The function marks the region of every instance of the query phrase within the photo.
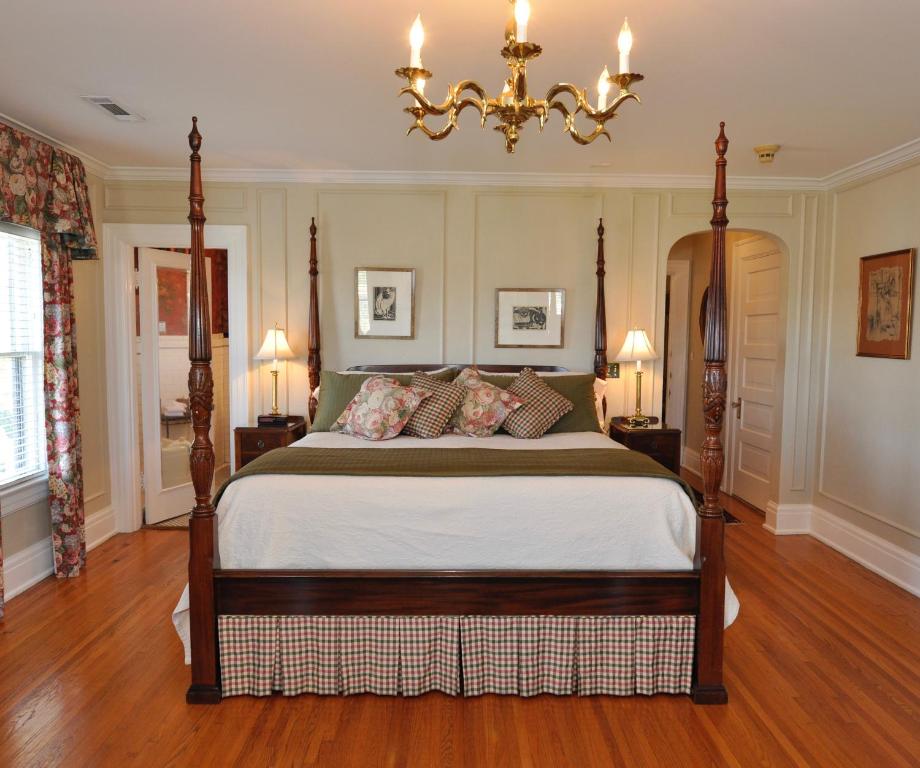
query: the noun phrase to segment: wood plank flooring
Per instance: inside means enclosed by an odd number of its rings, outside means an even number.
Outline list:
[[[413,699],[372,697],[230,698],[217,707],[189,707],[183,702],[189,676],[169,616],[185,581],[187,534],[183,531],[145,531],[115,537],[91,553],[86,575],[71,582],[49,579],[7,604],[7,616],[0,624],[0,766],[408,766],[854,766],[876,768],[920,765],[920,601],[809,537],[775,538],[761,528],[761,518],[739,503],[730,508],[745,524],[727,527],[728,573],[742,603],[741,616],[726,634],[726,682],[731,702],[723,707],[695,707],[686,697],[629,698],[451,698],[435,694]]]

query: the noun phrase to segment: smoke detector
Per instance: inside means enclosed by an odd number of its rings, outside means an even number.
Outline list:
[[[766,145],[759,145],[754,147],[753,150],[757,156],[760,163],[765,164],[771,164],[775,157],[776,153],[780,150],[781,146],[776,144],[768,144]]]
[[[120,121],[133,122],[139,122],[145,120],[142,116],[129,110],[115,102],[112,98],[103,96],[81,96],[82,100],[99,108],[105,111],[111,116]]]

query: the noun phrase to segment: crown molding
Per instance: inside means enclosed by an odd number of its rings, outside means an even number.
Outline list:
[[[92,156],[72,146],[58,140],[4,113],[0,113],[0,121],[4,122],[13,127],[53,146],[63,150],[77,157],[83,162],[86,172],[103,179],[112,171],[112,167]]]
[[[712,175],[475,172],[326,170],[304,169],[218,169],[203,170],[203,180],[215,183],[290,183],[364,185],[423,185],[489,187],[655,189],[711,189]],[[823,177],[728,176],[731,189],[755,191],[835,191],[920,162],[920,137]],[[163,182],[187,182],[188,168],[111,166],[88,154],[0,112],[0,120],[81,158],[88,173],[108,181]]]
[[[920,138],[918,138],[838,171],[822,179],[826,190],[836,190],[869,180],[873,178],[914,164],[920,160]]]
[[[217,183],[292,183],[358,185],[424,185],[481,187],[574,188],[710,189],[713,183],[710,175],[550,173],[461,172],[256,169],[207,169],[202,172],[205,181]],[[732,189],[751,190],[801,190],[816,191],[822,188],[817,178],[728,176]],[[188,168],[112,167],[105,177],[106,181],[162,181],[185,182],[188,177]]]

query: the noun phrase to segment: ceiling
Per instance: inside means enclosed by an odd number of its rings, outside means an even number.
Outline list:
[[[504,0],[405,0],[320,2],[316,0],[155,0],[151,2],[31,0],[4,4],[0,29],[0,112],[113,166],[178,167],[185,165],[190,115],[199,114],[206,168],[245,169],[636,174],[709,174],[718,120],[725,120],[732,147],[728,157],[733,175],[820,178],[920,136],[920,103],[915,90],[920,64],[920,3],[901,0],[718,0],[531,1],[530,38],[542,45],[545,53],[528,68],[531,91],[540,95],[557,79],[592,86],[605,64],[616,67],[615,37],[626,14],[634,33],[633,67],[647,76],[638,88],[643,104],[626,103],[612,127],[614,140],[581,148],[561,133],[560,115],[553,113],[542,136],[535,124],[527,124],[515,156],[506,155],[501,135],[481,128],[470,110],[460,117],[461,131],[438,143],[405,132],[411,118],[402,112],[394,69],[408,63],[408,28],[419,9],[427,30],[422,60],[435,74],[427,93],[439,101],[449,82],[472,77],[496,94],[506,73],[499,51],[508,8]],[[143,123],[122,123],[80,100],[81,95],[105,95],[146,117]],[[784,145],[773,166],[759,165],[751,148],[764,142]]]

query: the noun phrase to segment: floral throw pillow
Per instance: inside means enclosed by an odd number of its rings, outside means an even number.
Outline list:
[[[379,376],[368,378],[363,384],[359,391],[329,430],[369,440],[379,441],[396,437],[402,430],[422,401],[431,395],[431,391],[409,386],[402,386],[395,379]]]
[[[487,437],[493,435],[501,426],[509,414],[524,404],[523,399],[496,386],[483,381],[475,369],[467,368],[456,378],[454,383],[463,386],[466,391],[463,401],[451,418],[449,430],[454,433],[477,437]]]

